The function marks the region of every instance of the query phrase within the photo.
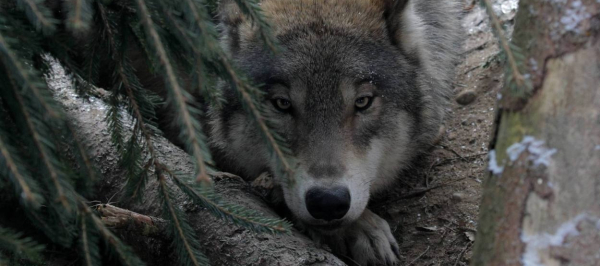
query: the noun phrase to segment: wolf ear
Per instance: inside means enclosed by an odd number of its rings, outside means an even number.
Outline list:
[[[420,46],[424,43],[423,34],[423,23],[420,17],[416,13],[413,5],[414,1],[408,0],[385,0],[384,8],[384,17],[387,27],[389,36],[392,43],[404,51],[409,55],[418,57],[419,55]]]
[[[239,29],[241,24],[245,21],[245,17],[236,3],[232,0],[223,0],[219,2],[218,11],[218,16],[223,32],[224,41],[227,49],[228,49],[232,52],[238,49],[240,45],[240,34]]]

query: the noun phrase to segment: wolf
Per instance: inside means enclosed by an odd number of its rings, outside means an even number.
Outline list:
[[[219,12],[222,35],[221,43],[236,65],[248,75],[255,84],[263,84],[265,110],[276,131],[286,142],[290,148],[289,161],[296,162],[292,182],[285,183],[275,170],[277,165],[253,120],[249,118],[234,91],[223,81],[219,86],[227,100],[222,107],[209,109],[210,142],[221,169],[248,177],[256,177],[264,171],[274,174],[286,206],[296,220],[315,241],[328,245],[334,253],[362,265],[396,265],[399,261],[399,248],[387,222],[367,208],[370,198],[389,189],[400,174],[415,165],[415,160],[430,150],[446,115],[451,96],[455,64],[459,56],[461,34],[458,3],[453,0],[261,0],[260,5],[281,48],[278,53],[271,52],[263,43],[256,25],[240,11],[234,1],[222,1]]]

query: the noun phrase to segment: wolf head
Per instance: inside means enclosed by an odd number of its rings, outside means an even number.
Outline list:
[[[345,1],[281,0],[262,0],[261,6],[282,49],[276,55],[263,45],[255,24],[244,16],[234,3],[223,2],[220,13],[223,29],[222,44],[236,62],[257,84],[263,84],[269,117],[277,131],[287,142],[291,150],[290,160],[296,163],[294,183],[282,185],[286,204],[295,216],[305,223],[325,229],[330,229],[352,222],[363,213],[371,194],[387,188],[399,173],[411,166],[412,160],[428,146],[437,133],[445,112],[451,87],[455,57],[458,50],[457,31],[456,3],[446,0],[349,0]],[[275,161],[270,155],[258,129],[244,111],[234,92],[223,82],[222,87],[227,99],[225,107],[211,110],[211,142],[221,155],[222,165],[228,165],[227,170],[251,177],[275,168]]]

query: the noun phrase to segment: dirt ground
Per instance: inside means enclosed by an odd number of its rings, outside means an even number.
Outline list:
[[[400,245],[401,265],[468,265],[472,254],[472,247],[476,234],[478,211],[482,189],[482,180],[487,177],[487,154],[495,116],[497,96],[503,82],[504,67],[498,55],[499,49],[488,22],[488,17],[483,7],[476,3],[474,6],[471,0],[466,0],[463,22],[467,37],[464,46],[464,60],[457,68],[456,95],[474,93],[476,97],[472,102],[464,105],[454,101],[442,140],[435,148],[427,163],[428,167],[418,173],[418,178],[407,178],[404,186],[382,199],[382,203],[374,203],[372,207],[375,212],[388,221]],[[514,10],[500,16],[510,31],[513,27]],[[497,7],[514,5],[517,0],[495,0]]]

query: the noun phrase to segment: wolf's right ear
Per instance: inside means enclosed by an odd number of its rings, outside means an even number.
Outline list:
[[[231,51],[234,51],[238,49],[240,45],[240,27],[245,20],[246,19],[243,13],[237,4],[234,0],[220,0],[218,8],[218,16],[223,32],[224,40],[227,47],[225,47]]]
[[[420,17],[416,13],[414,9],[414,0],[383,0],[384,10],[383,14],[385,19],[389,36],[392,43],[409,54],[419,56],[420,47],[424,41],[423,36],[423,23]]]

